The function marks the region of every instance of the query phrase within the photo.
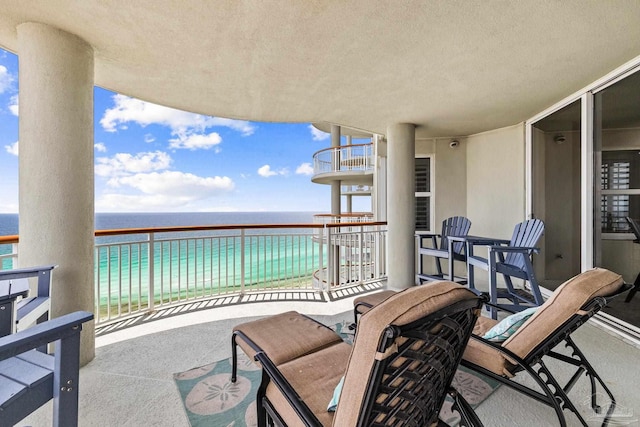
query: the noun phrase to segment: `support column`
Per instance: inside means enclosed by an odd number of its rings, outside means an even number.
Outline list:
[[[415,245],[414,241],[415,225],[415,177],[414,173],[415,143],[415,124],[394,124],[387,127],[388,173],[387,200],[387,217],[388,225],[387,246],[387,258],[388,288],[397,290],[407,288],[415,284]]]
[[[341,212],[341,180],[331,182],[331,214],[335,215],[339,215]],[[340,126],[336,125],[331,125],[331,147],[340,147],[341,137],[341,130]],[[339,152],[334,154],[333,160],[335,163],[335,168],[339,170],[340,159],[341,161]]]
[[[347,194],[346,197],[346,213],[350,214],[353,213],[352,203],[353,197],[351,194]],[[353,136],[350,135],[346,136],[346,145],[351,147],[352,143],[352,137]],[[351,185],[349,190],[353,190],[353,185]]]
[[[92,47],[76,36],[47,25],[36,23],[25,23],[17,26],[19,61],[19,102],[20,106],[19,129],[19,228],[20,232],[19,263],[21,267],[56,263],[58,267],[53,273],[51,296],[51,318],[77,310],[94,311],[94,164],[93,110],[94,60]],[[81,342],[81,365],[86,364],[95,357],[95,335],[93,322],[84,326]]]

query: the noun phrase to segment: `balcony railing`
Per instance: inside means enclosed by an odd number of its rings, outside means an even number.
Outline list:
[[[313,155],[314,165],[314,174],[319,174],[337,172],[360,171],[372,171],[374,166],[373,148],[373,144],[356,144],[336,147],[332,147],[318,151]]]
[[[320,291],[379,281],[386,277],[385,262],[386,223],[361,222],[350,224],[292,224],[254,225],[228,225],[109,230],[96,231],[95,258],[95,311],[97,324],[140,313],[148,312],[160,307],[210,299],[215,297],[240,295],[247,292]],[[0,269],[14,268],[18,255],[18,235],[0,238]]]
[[[373,214],[370,212],[357,212],[353,213],[328,214],[314,214],[314,224],[335,224],[356,223],[369,222],[373,221]]]

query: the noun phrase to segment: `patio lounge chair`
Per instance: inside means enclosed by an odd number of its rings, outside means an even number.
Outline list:
[[[5,426],[14,425],[53,398],[53,426],[78,426],[78,391],[80,334],[83,323],[93,319],[93,314],[86,312],[76,312],[43,322],[25,330],[0,338],[0,425]],[[54,354],[46,354],[34,349],[49,343],[55,343]]]
[[[453,269],[451,265],[449,267],[449,274],[445,277],[441,264],[441,259],[449,259],[449,242],[447,238],[449,236],[466,237],[471,226],[471,222],[468,218],[460,216],[455,216],[445,219],[442,223],[442,229],[441,234],[416,233],[416,237],[418,241],[418,272],[417,277],[419,282],[433,280],[440,280],[444,279],[455,280],[451,275]],[[465,262],[466,260],[464,242],[450,242],[453,246],[451,249],[454,260]],[[433,275],[424,274],[422,256],[431,256],[435,258],[437,274]],[[424,246],[425,241],[430,242],[430,246]],[[441,243],[438,246],[438,237]]]
[[[489,293],[492,305],[498,305],[498,299],[508,299],[512,303],[507,305],[502,304],[498,306],[510,310],[520,311],[533,306],[539,306],[544,302],[534,272],[531,256],[540,250],[535,247],[544,231],[544,223],[538,219],[531,219],[518,224],[514,228],[511,240],[479,238],[467,238],[467,272],[469,287],[475,290],[474,279],[474,268],[478,267],[489,272]],[[511,277],[519,278],[529,282],[531,293],[523,289],[514,288]],[[476,245],[488,246],[488,258],[483,258],[473,252]],[[497,288],[497,273],[502,273],[507,288]],[[496,309],[491,306],[492,318],[496,318]]]
[[[587,426],[586,421],[567,395],[581,376],[586,373],[591,383],[591,405],[596,415],[604,417],[605,426],[615,407],[614,396],[570,336],[575,330],[606,305],[610,298],[628,290],[630,286],[624,284],[621,275],[600,268],[596,268],[580,274],[561,285],[545,303],[509,337],[504,342],[494,342],[483,338],[488,331],[499,322],[485,317],[479,318],[463,357],[462,365],[484,374],[554,409],[561,425],[567,425],[563,409],[573,412],[583,426]],[[576,371],[563,387],[546,365],[550,358]],[[596,401],[596,381],[608,396],[610,404],[606,414],[600,415],[601,409]],[[513,380],[516,374],[529,375],[543,392],[535,390]],[[565,351],[555,348],[562,343],[567,347]]]
[[[371,310],[361,319],[353,346],[338,340],[329,345],[321,346],[287,362],[278,362],[271,357],[269,349],[258,349],[254,356],[263,368],[263,380],[258,392],[258,426],[273,422],[277,425],[334,426],[428,426],[438,421],[438,415],[446,394],[451,393],[454,398],[454,406],[462,416],[462,425],[482,425],[469,406],[450,386],[461,356],[479,312],[481,298],[458,284],[443,281],[431,283],[399,292]],[[281,332],[268,338],[272,350],[298,345],[290,335]],[[329,412],[327,408],[342,377],[344,381],[336,412]],[[310,325],[308,335],[313,336],[319,330],[324,334],[324,325]]]

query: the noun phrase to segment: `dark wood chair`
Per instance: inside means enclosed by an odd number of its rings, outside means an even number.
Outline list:
[[[640,224],[635,220],[629,217],[626,217],[626,220],[630,226],[630,227],[634,234],[635,238],[634,243],[640,243]],[[640,271],[635,279],[633,287],[625,299],[626,303],[630,302],[634,296],[640,288]]]
[[[474,268],[478,267],[489,272],[490,297],[492,305],[498,305],[498,299],[509,299],[512,304],[502,305],[505,309],[520,311],[531,306],[537,306],[544,303],[534,271],[531,258],[534,253],[538,253],[537,243],[544,231],[544,223],[538,219],[532,219],[520,223],[515,226],[511,240],[479,238],[467,238],[467,275],[470,289],[475,289],[474,280]],[[516,289],[512,284],[511,276],[528,281],[530,285],[531,292],[521,289]],[[486,259],[474,253],[474,246],[488,246],[488,255]],[[497,288],[497,273],[502,274],[507,288]],[[495,309],[490,310],[494,319],[496,315]]]
[[[471,226],[471,222],[468,218],[460,216],[455,216],[445,219],[442,223],[442,230],[440,234],[424,233],[416,233],[416,237],[418,241],[418,272],[417,277],[419,282],[426,281],[447,279],[453,281],[455,277],[450,277],[453,270],[449,265],[449,274],[445,275],[442,270],[441,259],[449,259],[449,246],[448,236],[452,236],[463,237],[467,236]],[[452,242],[452,253],[454,260],[466,262],[465,249],[465,244],[462,242]],[[422,256],[430,256],[435,258],[437,274],[429,274],[423,273],[423,263]],[[427,247],[426,243],[430,244]]]
[[[53,427],[73,427],[78,425],[78,392],[80,335],[82,324],[93,319],[93,314],[79,311],[43,322],[25,330],[0,338],[0,425],[7,426],[15,424],[49,401],[53,399]],[[55,347],[53,355],[34,350],[53,342]]]

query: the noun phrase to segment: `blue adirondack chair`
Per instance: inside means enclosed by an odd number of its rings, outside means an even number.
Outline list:
[[[423,281],[449,279],[454,281],[453,272],[453,263],[449,262],[449,274],[445,276],[442,269],[441,263],[441,259],[450,257],[448,236],[464,237],[468,235],[469,230],[471,226],[471,222],[468,218],[460,216],[455,216],[445,219],[442,223],[442,229],[441,234],[419,233],[415,234],[418,240],[418,279],[421,284]],[[464,262],[466,261],[464,242],[451,242],[453,259]],[[423,273],[423,255],[434,257],[436,262],[437,274],[431,275]],[[430,243],[430,246],[425,246],[424,243]],[[438,237],[441,243],[438,246]]]
[[[516,224],[511,240],[479,238],[467,238],[467,273],[470,288],[474,288],[474,266],[489,272],[490,298],[491,303],[497,305],[499,299],[509,299],[511,304],[499,304],[499,307],[514,311],[520,311],[532,306],[538,306],[544,303],[535,275],[531,259],[532,255],[540,252],[536,245],[544,231],[544,223],[538,219],[532,219]],[[515,277],[528,281],[530,285],[530,292],[523,289],[514,288],[511,277]],[[488,246],[488,258],[480,257],[474,253],[474,246]],[[497,273],[502,274],[507,288],[497,288]],[[497,313],[496,309],[491,309],[492,318],[496,319]]]
[[[0,426],[14,425],[53,398],[53,416],[52,425],[57,427],[78,426],[78,392],[80,335],[82,324],[93,319],[93,314],[80,311],[42,322],[30,328],[0,338]],[[54,354],[46,354],[34,349],[48,343],[55,343]]]

